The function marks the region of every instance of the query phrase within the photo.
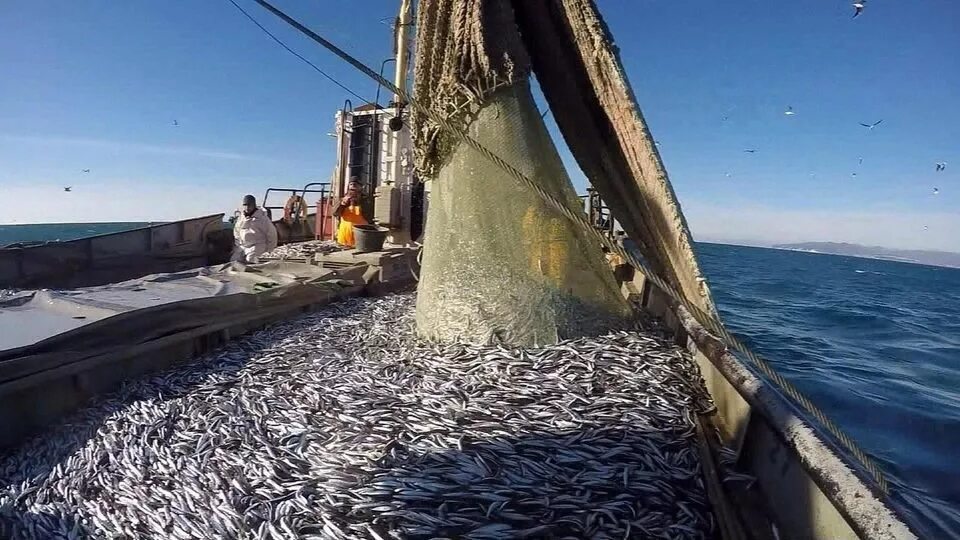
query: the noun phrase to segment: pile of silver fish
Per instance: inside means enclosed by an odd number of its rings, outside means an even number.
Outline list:
[[[413,294],[347,300],[234,341],[219,351],[184,367],[129,383],[50,430],[0,458],[0,538],[474,538],[706,538],[714,530],[697,453],[693,415],[711,406],[690,357],[652,329],[620,332],[533,349],[420,342],[414,334]]]
[[[316,240],[314,241],[298,242],[283,245],[263,254],[259,259],[268,260],[307,259],[312,259],[317,253],[329,253],[342,250],[344,248],[332,240]]]

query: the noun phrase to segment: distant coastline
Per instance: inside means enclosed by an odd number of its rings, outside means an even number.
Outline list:
[[[960,253],[929,250],[916,250],[894,249],[875,246],[866,246],[858,244],[831,242],[804,242],[800,243],[778,244],[769,247],[785,250],[875,259],[960,269]]]

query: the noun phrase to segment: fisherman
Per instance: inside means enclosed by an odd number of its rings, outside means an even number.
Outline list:
[[[361,187],[358,177],[354,177],[349,181],[347,193],[339,202],[334,211],[334,215],[340,220],[337,230],[336,240],[338,244],[351,247],[355,245],[353,225],[364,225],[369,223],[361,213],[360,205]]]
[[[264,211],[257,206],[256,200],[253,195],[246,195],[243,199],[240,215],[236,221],[234,228],[235,245],[232,260],[248,264],[256,263],[261,255],[276,248],[278,244],[278,236],[276,228]]]

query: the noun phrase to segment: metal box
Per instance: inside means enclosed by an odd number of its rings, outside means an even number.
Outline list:
[[[390,228],[398,228],[401,226],[399,213],[400,191],[395,187],[391,186],[381,185],[376,188],[374,194],[374,214],[373,219],[379,226]]]

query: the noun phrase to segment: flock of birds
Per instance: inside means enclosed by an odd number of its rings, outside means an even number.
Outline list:
[[[863,13],[867,3],[867,0],[855,0],[852,4],[855,10],[853,18],[856,18]],[[945,171],[947,163],[944,161],[935,162],[935,172],[941,172]],[[882,119],[872,124],[861,123],[860,125],[872,130],[882,122]],[[933,195],[938,195],[939,191],[938,187],[933,187],[932,191]],[[786,114],[791,115],[793,114],[791,107]],[[922,227],[925,231],[929,230],[929,226]],[[859,163],[862,164],[863,158],[859,158]],[[856,177],[856,172],[851,175]]]
[[[859,125],[871,131],[880,125],[884,119],[880,119],[871,123],[860,122]],[[942,172],[946,170],[947,161],[939,161],[934,163],[936,172]],[[784,112],[784,116],[793,116],[797,114],[792,106],[788,106]],[[749,154],[755,154],[758,150],[755,148],[747,148],[742,151]],[[938,187],[933,187],[932,193],[937,196],[940,192]],[[729,112],[722,117],[722,121],[729,121]],[[864,158],[858,156],[858,166],[863,164]],[[733,176],[730,172],[725,172],[724,175],[727,179]],[[858,14],[862,11],[863,4],[854,4],[855,6],[859,5]],[[857,177],[857,172],[852,172],[851,177]],[[816,173],[810,173],[810,177],[815,178]],[[659,147],[660,143],[656,141],[656,145]],[[927,226],[923,228],[927,231]]]
[[[867,4],[867,0],[856,0],[852,4],[855,10],[853,18],[856,18],[862,14]],[[871,131],[878,127],[883,122],[883,118],[871,123],[859,123],[859,125]],[[939,161],[935,163],[935,172],[942,172],[946,170],[947,161]],[[792,106],[788,106],[784,113],[785,116],[793,116],[797,114]],[[748,148],[743,150],[744,153],[754,154],[758,152],[756,148]],[[63,188],[65,192],[72,192],[73,186],[66,186]],[[940,191],[938,187],[933,187],[932,193],[937,196]],[[177,119],[173,119],[172,122],[173,127],[179,127],[179,123]],[[92,171],[88,168],[80,171],[85,174],[89,174]],[[729,112],[723,116],[722,121],[727,121],[729,118]],[[863,158],[859,156],[858,161],[859,166],[863,164]],[[726,171],[725,178],[731,178],[732,174]],[[655,144],[659,147],[661,142],[655,140]],[[856,177],[857,173],[853,172],[850,177]],[[815,173],[811,173],[810,176],[815,178]]]

